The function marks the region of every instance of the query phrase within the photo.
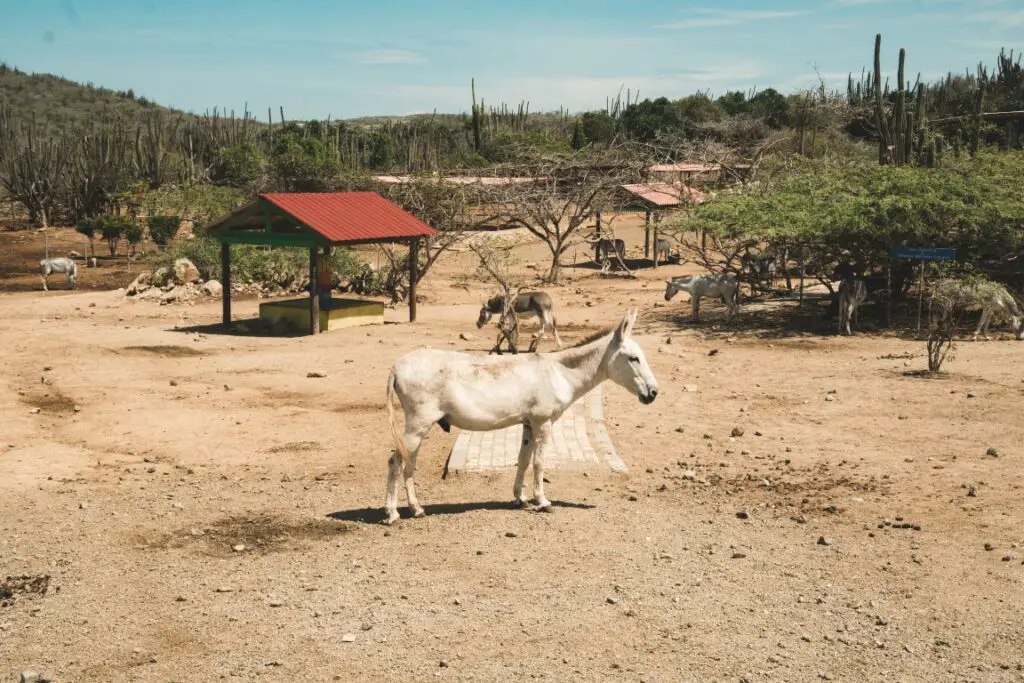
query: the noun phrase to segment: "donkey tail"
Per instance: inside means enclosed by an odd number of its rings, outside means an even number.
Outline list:
[[[387,381],[387,406],[389,423],[396,448],[403,464],[403,468],[408,468],[410,461],[410,456],[396,422],[396,417],[394,405],[396,379],[393,367]]]

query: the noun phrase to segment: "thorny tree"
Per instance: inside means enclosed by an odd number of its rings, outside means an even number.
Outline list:
[[[506,222],[524,228],[544,242],[551,253],[551,264],[545,278],[546,282],[557,282],[560,274],[561,258],[573,243],[573,239],[580,228],[593,221],[598,213],[611,207],[614,194],[619,185],[638,181],[645,163],[637,156],[628,157],[619,149],[598,152],[586,149],[580,152],[563,154],[540,154],[526,150],[520,152],[510,169],[514,176],[531,178],[531,182],[509,183],[488,186],[489,203]]]
[[[490,352],[502,354],[502,344],[506,343],[509,351],[514,354],[518,353],[518,317],[514,305],[520,291],[520,286],[512,284],[509,270],[512,258],[508,247],[499,246],[494,240],[487,240],[482,243],[471,244],[470,248],[479,258],[481,269],[500,286],[503,303],[503,309],[498,321],[499,332],[495,346]],[[529,352],[534,352],[539,342],[539,334],[531,342]]]
[[[417,271],[421,280],[443,254],[457,247],[471,230],[479,226],[484,221],[475,219],[470,211],[474,197],[471,189],[441,180],[423,178],[406,183],[387,185],[379,184],[374,189],[439,232],[435,235],[422,238],[417,257]],[[408,294],[408,254],[402,249],[396,249],[390,246],[382,246],[381,251],[388,261],[385,271],[378,274],[380,289],[391,296],[394,303],[404,301]]]

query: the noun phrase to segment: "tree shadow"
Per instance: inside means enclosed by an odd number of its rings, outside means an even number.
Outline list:
[[[635,257],[630,258],[624,258],[623,262],[630,271],[643,270],[651,270],[654,268],[653,263],[653,258]],[[602,271],[602,266],[591,259],[587,259],[578,261],[574,263],[562,263],[562,269],[585,270],[598,272]],[[624,273],[618,265],[617,261],[613,260],[609,273]],[[659,264],[659,268],[676,264],[662,260]]]
[[[524,511],[510,501],[482,501],[478,502],[429,504],[423,506],[427,516],[460,514],[477,511],[510,511],[521,512]],[[362,508],[332,512],[325,516],[338,521],[355,522],[369,524],[377,524],[383,522],[385,518],[385,514],[383,506],[373,508]],[[576,509],[593,509],[597,506],[591,504],[552,500],[552,507]],[[411,514],[407,507],[399,507],[399,513],[403,519],[411,518]],[[533,511],[529,507],[526,511]]]

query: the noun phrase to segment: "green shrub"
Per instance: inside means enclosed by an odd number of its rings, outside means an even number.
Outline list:
[[[181,216],[150,216],[148,219],[148,225],[150,237],[154,243],[163,248],[167,246],[176,234],[180,226],[181,220]]]
[[[143,241],[145,234],[143,226],[136,221],[130,221],[126,227],[124,232],[124,236],[129,246],[131,255],[135,253],[139,245]]]
[[[111,257],[116,256],[116,252],[119,241],[133,223],[128,219],[122,216],[108,215],[96,217],[99,221],[99,227],[102,237],[107,241]]]
[[[231,274],[233,283],[275,284],[282,286],[307,278],[309,273],[309,254],[306,249],[285,247],[268,248],[252,245],[232,245],[231,250]],[[153,268],[171,264],[179,258],[187,258],[195,265],[204,279],[221,279],[220,244],[213,238],[198,236],[193,239],[178,243],[155,258]],[[339,277],[357,273],[360,265],[353,253],[344,248],[337,248],[330,258],[333,270]]]

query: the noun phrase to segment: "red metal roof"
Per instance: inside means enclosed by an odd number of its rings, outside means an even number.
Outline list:
[[[699,190],[685,185],[679,185],[667,183],[647,183],[645,184],[632,184],[619,186],[624,190],[635,196],[656,206],[675,206],[685,201],[699,204],[706,200],[706,195]]]
[[[433,235],[437,232],[425,223],[375,192],[338,192],[334,193],[281,193],[263,194],[259,196],[292,216],[299,222],[333,242],[347,242],[381,240]]]

